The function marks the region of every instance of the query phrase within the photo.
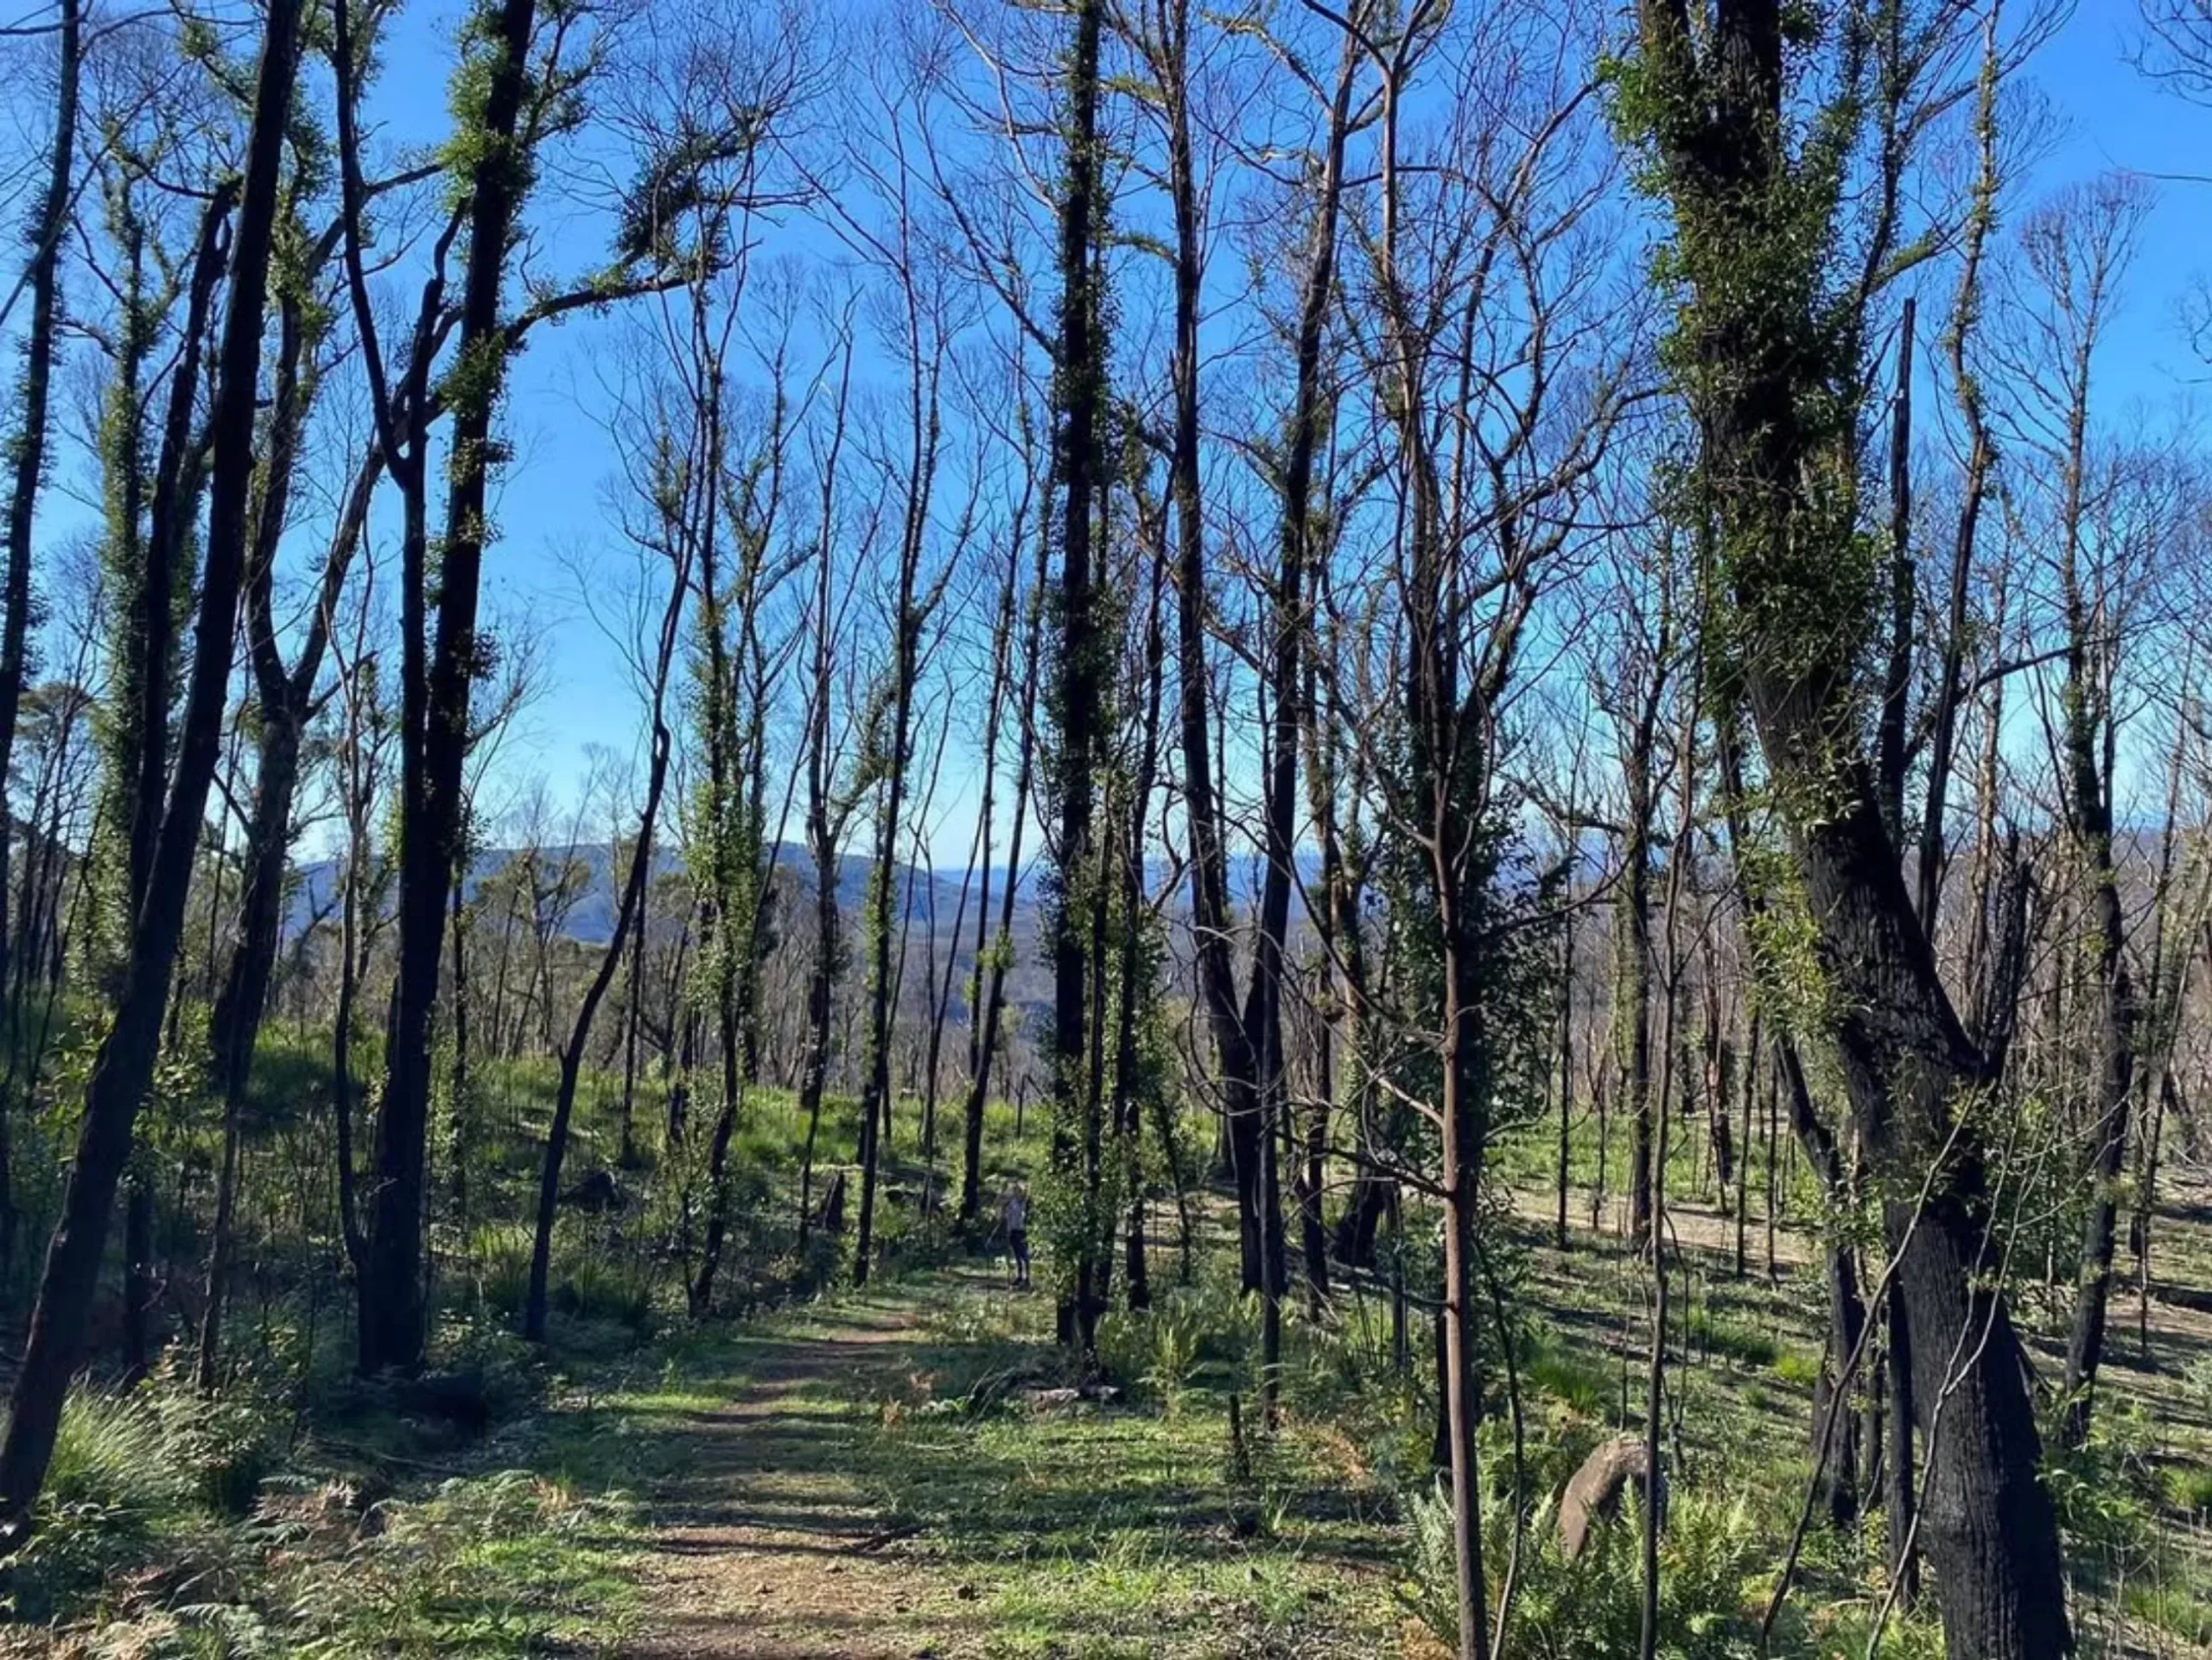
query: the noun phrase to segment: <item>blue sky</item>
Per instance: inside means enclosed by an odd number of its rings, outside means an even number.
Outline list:
[[[563,795],[577,788],[594,744],[628,754],[640,738],[640,707],[617,652],[589,615],[586,590],[603,592],[630,567],[607,530],[604,493],[613,468],[606,433],[607,372],[626,326],[620,319],[583,315],[539,333],[514,366],[505,418],[518,457],[499,486],[496,511],[500,539],[486,560],[486,607],[492,617],[524,617],[546,641],[542,690],[502,752],[501,769],[511,785],[542,773]],[[2212,150],[2212,112],[2160,92],[2127,60],[2142,35],[2134,0],[2082,0],[2031,72],[2054,118],[2053,139],[2008,206],[2016,211],[2063,185],[2115,168],[2166,176],[2187,175]],[[2202,232],[2212,186],[2173,177],[2159,184],[2127,304],[2111,335],[2104,401],[2108,416],[2139,410],[2165,418],[2207,371],[2190,356],[2177,315],[2181,296],[2208,263]],[[454,4],[405,8],[385,50],[385,73],[372,111],[386,147],[420,147],[444,137]],[[564,181],[550,176],[535,207],[534,270],[544,277],[584,274],[605,256],[606,223],[590,211],[564,207]],[[955,761],[937,804],[943,827],[931,837],[939,863],[963,860],[972,827],[971,766]],[[49,493],[44,517],[52,524],[85,518],[89,461],[79,453],[61,460],[67,487]],[[790,247],[819,259],[831,245],[824,232],[796,223],[780,233]]]
[[[550,682],[514,748],[515,766],[565,785],[582,774],[583,746],[594,742],[626,750],[636,741],[637,711],[612,650],[582,611],[570,555],[594,546],[602,513],[600,489],[607,472],[601,429],[588,412],[599,398],[592,360],[617,324],[588,318],[539,340],[517,366],[510,415],[523,460],[501,495],[504,544],[487,563],[488,594],[500,607],[526,611],[552,627]],[[2029,81],[2050,108],[2050,141],[2008,204],[2014,214],[2060,187],[2115,168],[2155,175],[2188,175],[2212,149],[2212,111],[2162,92],[2129,61],[2143,36],[2134,0],[2083,0],[2036,62]],[[2177,312],[2184,290],[2209,267],[2202,227],[2212,206],[2212,185],[2172,176],[2158,183],[2132,286],[2105,354],[2104,405],[2110,415],[2139,412],[2169,419],[2208,371],[2190,355]],[[964,860],[971,827],[972,792],[950,785],[939,793],[943,828],[931,838],[940,864]],[[788,234],[817,253],[822,243],[797,228]],[[435,102],[426,113],[435,132],[443,113]]]
[[[2135,402],[2163,406],[2212,372],[2189,356],[2177,316],[2177,305],[2190,282],[2212,272],[2212,248],[2202,229],[2212,214],[2212,111],[2164,92],[2143,76],[2129,60],[2144,38],[2135,0],[2082,0],[2072,17],[2037,61],[2032,77],[2060,122],[2056,143],[2023,191],[2029,200],[2064,184],[2114,169],[2166,177],[2157,184],[2158,201],[2145,230],[2128,304],[2112,338],[2107,385],[2113,409]]]

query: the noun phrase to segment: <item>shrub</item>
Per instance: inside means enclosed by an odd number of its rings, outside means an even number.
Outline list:
[[[2134,1414],[2109,1410],[2096,1415],[2087,1445],[2069,1450],[2056,1434],[2047,1437],[2043,1480],[2052,1497],[2071,1556],[2086,1555],[2108,1566],[2123,1563],[2145,1550],[2153,1533],[2152,1507],[2164,1495],[2151,1460],[2152,1429]]]
[[[1260,1347],[1258,1299],[1244,1297],[1232,1281],[1211,1276],[1196,1287],[1174,1287],[1142,1313],[1116,1311],[1101,1319],[1096,1347],[1101,1365],[1122,1385],[1144,1392],[1173,1416],[1191,1387],[1207,1386],[1225,1393],[1251,1389]]]
[[[1557,1493],[1574,1458],[1571,1443],[1531,1446],[1530,1485],[1540,1495],[1527,1515],[1511,1637],[1513,1652],[1541,1660],[1582,1660],[1586,1657],[1636,1652],[1641,1627],[1640,1525],[1635,1504],[1596,1535],[1579,1561],[1563,1561],[1556,1540]],[[1771,1574],[1764,1535],[1746,1502],[1676,1486],[1660,1544],[1662,1652],[1678,1660],[1744,1660],[1757,1650],[1758,1608]],[[1441,1484],[1411,1495],[1407,1505],[1412,1542],[1411,1572],[1403,1595],[1414,1613],[1446,1644],[1455,1642],[1457,1624],[1452,1506]],[[1505,1563],[1513,1549],[1510,1456],[1502,1447],[1486,1449],[1484,1549],[1489,1564]]]
[[[148,1559],[161,1537],[189,1523],[195,1494],[196,1472],[174,1455],[155,1405],[146,1395],[77,1390],[67,1401],[32,1538],[10,1563],[7,1610],[14,1619],[36,1621],[55,1617]]]
[[[1820,1376],[1822,1364],[1820,1357],[1805,1351],[1784,1347],[1771,1362],[1771,1369],[1777,1380],[1794,1387],[1810,1390]]]

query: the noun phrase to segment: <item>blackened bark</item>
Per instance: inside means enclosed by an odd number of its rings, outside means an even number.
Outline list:
[[[1910,1610],[1920,1595],[1919,1552],[1914,1518],[1918,1498],[1918,1476],[1914,1442],[1916,1398],[1910,1326],[1901,1299],[1893,1294],[1885,1299],[1888,1432],[1882,1470],[1891,1575],[1900,1608]]]
[[[634,1126],[634,1112],[642,1009],[643,966],[645,944],[650,929],[650,915],[641,917],[632,935],[630,969],[625,1002],[623,1045],[624,1066],[620,1116],[620,1134],[618,1160],[623,1169],[633,1168],[639,1163]]]
[[[814,631],[806,741],[806,841],[814,868],[814,954],[808,981],[806,1039],[801,1066],[798,1106],[807,1128],[802,1161],[798,1241],[804,1258],[813,1224],[812,1196],[815,1158],[832,1042],[833,993],[842,956],[838,894],[841,839],[851,804],[836,799],[830,739],[838,608],[835,588],[835,493],[845,431],[843,415],[853,359],[849,345],[842,356],[836,418],[823,467],[813,614]]]
[[[1840,610],[1824,550],[1836,506],[1808,493],[1848,446],[1849,426],[1834,415],[1859,373],[1808,306],[1726,280],[1729,265],[1803,232],[1772,217],[1795,179],[1783,135],[1783,28],[1780,0],[1758,0],[1719,11],[1709,36],[1695,37],[1679,0],[1641,0],[1642,70],[1655,77],[1656,143],[1691,296],[1685,346],[1701,362],[1697,411],[1724,569],[1740,633],[1732,642],[1734,684],[1752,716],[1784,813],[1823,968],[1834,990],[1840,1067],[1872,1177],[1885,1193],[1884,1227],[1910,1338],[1913,1389],[1928,1457],[1927,1500],[1918,1529],[1935,1570],[1948,1650],[1961,1660],[2048,1660],[2069,1648],[2056,1517],[2037,1477],[2041,1450],[2020,1344],[1994,1275],[1987,1178],[1978,1139],[1958,1097],[1990,1081],[1986,1059],[1967,1038],[1942,987],[1855,729],[1852,642],[1868,620]]]
[[[1902,846],[1904,840],[1904,788],[1910,760],[1907,737],[1912,678],[1916,572],[1911,545],[1912,494],[1910,480],[1911,397],[1916,306],[1909,295],[1901,306],[1889,462],[1891,497],[1888,648],[1877,735],[1877,776],[1880,806],[1892,841]]]
[[[1242,1025],[1254,1043],[1261,1131],[1267,1148],[1261,1221],[1266,1402],[1272,1415],[1281,1351],[1281,1302],[1287,1288],[1286,1247],[1274,1130],[1288,1133],[1291,1117],[1283,1015],[1289,903],[1294,874],[1299,744],[1306,722],[1300,693],[1312,620],[1306,590],[1315,560],[1312,500],[1322,420],[1321,347],[1334,288],[1340,190],[1353,82],[1349,50],[1338,77],[1300,295],[1294,353],[1294,398],[1282,474],[1279,562],[1271,606],[1273,631],[1268,681],[1273,725],[1262,806],[1265,864],[1252,969]],[[1307,1173],[1306,1224],[1310,1288],[1317,1300],[1325,1279],[1325,1252],[1320,1249],[1319,1154]],[[1189,375],[1195,397],[1195,359]]]
[[[1098,114],[1102,0],[1077,0],[1068,80],[1065,176],[1059,208],[1058,264],[1062,287],[1055,365],[1055,466],[1061,500],[1056,714],[1061,740],[1054,770],[1059,883],[1052,926],[1054,991],[1052,1053],[1056,1103],[1054,1161],[1072,1177],[1078,1160],[1095,1170],[1088,1143],[1096,1140],[1096,1091],[1090,1051],[1091,919],[1100,879],[1094,843],[1096,774],[1106,666],[1095,613],[1092,520],[1101,485],[1100,425],[1106,393],[1094,247],[1103,207]],[[1091,1192],[1085,1190],[1071,1199],[1082,1212],[1066,1332],[1088,1352],[1101,1308]],[[1073,1143],[1077,1126],[1088,1126],[1082,1149]]]
[[[876,826],[875,861],[868,896],[869,1000],[862,1087],[860,1163],[861,1186],[854,1274],[855,1284],[866,1285],[870,1274],[881,1151],[892,1127],[891,1048],[899,975],[904,966],[904,919],[912,913],[911,901],[900,904],[900,925],[894,929],[892,913],[909,779],[916,688],[924,631],[933,601],[918,592],[940,429],[933,369],[922,363],[924,340],[917,325],[910,339],[913,425],[896,591],[890,725],[882,805]]]
[[[1955,760],[1958,716],[1965,698],[1964,670],[1968,643],[1968,603],[1980,519],[1996,458],[1978,378],[1968,363],[1969,340],[1980,315],[1982,268],[1999,183],[1997,144],[1997,100],[1999,81],[1996,13],[1988,17],[1985,56],[1977,102],[1978,172],[1961,237],[1961,274],[1944,340],[1953,391],[1968,441],[1952,545],[1946,629],[1929,728],[1927,778],[1919,838],[1916,910],[1932,943],[1941,925],[1941,901],[1946,857],[1945,824],[1949,784]]]
[[[1557,1130],[1555,1245],[1562,1251],[1567,1248],[1572,1116],[1573,1090],[1573,1017],[1576,919],[1572,906],[1561,928],[1560,983],[1558,999]],[[1571,862],[1577,855],[1571,842],[1567,856]],[[1572,836],[1577,832],[1570,825],[1567,834]]]
[[[1033,766],[1037,651],[1048,537],[1040,533],[1036,543],[1039,570],[1033,588],[1019,692],[1012,693],[1012,669],[1022,552],[1027,541],[1030,492],[1028,478],[1014,518],[998,614],[998,630],[984,749],[983,793],[978,819],[983,840],[983,888],[977,916],[975,970],[969,986],[969,1084],[963,1106],[963,1168],[959,1216],[963,1224],[974,1224],[981,1214],[985,1111],[1012,943],[1012,918],[1020,881],[1020,858]],[[1015,804],[995,951],[990,950],[990,842],[999,736],[1009,694],[1014,697],[1019,749],[1013,798]],[[1049,521],[1049,506],[1039,517]]]
[[[128,1172],[123,1258],[122,1341],[125,1385],[133,1385],[143,1379],[150,1370],[155,1341],[154,1328],[159,1291],[158,1270],[154,1257],[155,1196],[149,1174],[140,1161],[134,1161]]]
[[[1847,1364],[1861,1350],[1866,1317],[1855,1250],[1849,1239],[1831,1226],[1821,1239],[1828,1307],[1829,1338],[1815,1408],[1812,1445],[1827,1447],[1828,1464],[1818,1474],[1834,1525],[1847,1529],[1857,1519],[1860,1489],[1858,1424],[1849,1413]],[[1796,1037],[1785,1027],[1774,1034],[1773,1055],[1777,1094],[1786,1099],[1790,1129],[1831,1209],[1840,1214],[1853,1204],[1853,1173],[1837,1138],[1815,1109]],[[1754,884],[1750,871],[1751,833],[1746,817],[1744,745],[1740,722],[1725,709],[1716,721],[1716,755],[1739,904],[1748,924],[1756,926],[1770,914],[1770,897]],[[1843,1415],[1831,1431],[1823,1418],[1834,1411]]]
[[[1166,15],[1176,31],[1165,44],[1171,200],[1175,228],[1174,348],[1171,366],[1174,415],[1168,466],[1177,529],[1178,662],[1185,816],[1188,825],[1192,948],[1198,984],[1215,1050],[1237,1197],[1241,1273],[1246,1291],[1262,1286],[1263,1242],[1260,1211],[1262,1119],[1254,1043],[1242,1020],[1235,982],[1225,846],[1209,714],[1211,700],[1207,659],[1207,568],[1203,515],[1198,375],[1203,275],[1198,185],[1184,66],[1188,9],[1179,5]]]
[[[2062,697],[2069,825],[2092,888],[2088,900],[2088,943],[2093,974],[2094,1072],[2089,1172],[2092,1186],[2077,1275],[2076,1301],[2063,1373],[2063,1440],[2075,1447],[2087,1440],[2096,1380],[2105,1346],[2115,1243],[2119,1186],[2126,1164],[2130,1109],[2135,1091],[2136,1001],[2126,945],[2126,928],[2113,855],[2109,777],[2104,769],[2100,690],[2088,683],[2087,620],[2069,570],[2068,681]]]
[[[219,375],[210,426],[214,442],[211,506],[193,666],[172,783],[145,905],[134,919],[121,1000],[89,1079],[74,1164],[46,1263],[0,1454],[0,1519],[16,1536],[26,1527],[46,1478],[69,1381],[79,1364],[116,1187],[130,1154],[136,1116],[151,1081],[207,794],[217,764],[246,551],[257,371],[284,137],[296,65],[301,0],[274,0],[269,10],[218,361]]]
[[[1143,1076],[1141,1021],[1151,1008],[1154,968],[1146,930],[1150,915],[1146,875],[1147,820],[1158,779],[1166,640],[1161,617],[1168,560],[1140,503],[1141,538],[1153,577],[1143,637],[1145,700],[1128,798],[1121,807],[1121,913],[1114,1063],[1114,1131],[1122,1159],[1122,1177],[1127,1206],[1124,1263],[1127,1307],[1136,1311],[1151,1304],[1146,1239],[1146,1195],[1141,1151],[1143,1105],[1152,1083]]]
[[[516,136],[524,94],[536,0],[505,0],[484,40],[484,90],[467,216],[468,258],[460,316],[458,359],[468,366],[467,395],[452,398],[451,466],[437,592],[435,638],[426,664],[422,646],[429,603],[428,539],[410,525],[404,539],[402,779],[404,823],[399,874],[397,971],[384,1097],[377,1126],[373,1217],[359,1288],[363,1302],[361,1371],[419,1368],[426,1336],[423,1233],[432,1072],[431,1017],[438,990],[447,897],[461,849],[461,766],[467,745],[471,681],[480,667],[476,620],[493,446],[491,427],[506,362],[500,300],[512,228],[530,175]]]
[[[651,748],[645,794],[613,928],[561,1053],[559,1081],[541,1168],[531,1266],[522,1333],[531,1342],[543,1342],[546,1335],[550,1253],[569,1127],[582,1064],[597,1012],[619,970],[633,929],[642,933],[654,835],[669,770],[672,738],[665,714],[666,690],[686,601],[689,571],[683,561],[671,575],[669,596],[658,634],[651,711]]]
[[[326,559],[317,606],[308,623],[296,664],[288,671],[279,654],[273,600],[274,565],[285,523],[308,402],[301,367],[311,344],[297,300],[287,296],[281,304],[280,345],[259,506],[245,578],[245,623],[260,718],[256,777],[232,948],[209,1019],[209,1046],[225,1112],[216,1207],[207,1261],[196,1368],[198,1388],[212,1391],[217,1378],[240,1167],[241,1110],[278,953],[302,740],[315,710],[315,692],[338,594],[363,528],[379,468],[373,459],[359,470]]]
[[[228,251],[227,240],[236,189],[227,183],[214,193],[203,212],[193,264],[177,362],[172,371],[143,548],[123,595],[131,662],[120,674],[114,712],[118,730],[112,788],[125,829],[127,910],[134,919],[152,881],[170,759],[168,714],[174,696],[180,620],[178,595],[190,590],[188,545],[205,477],[205,440],[194,428],[200,388],[202,350]]]
[[[26,275],[31,304],[23,335],[19,425],[9,447],[10,495],[6,523],[4,597],[0,599],[0,781],[10,777],[26,666],[35,509],[46,469],[61,245],[68,219],[81,65],[80,0],[60,0],[56,28],[58,65],[54,129],[44,192],[30,230],[30,262]],[[8,986],[11,950],[10,861],[15,831],[11,822],[0,825],[0,989]]]
[[[1648,1248],[1651,1228],[1650,1151],[1653,1142],[1650,1021],[1651,933],[1650,831],[1653,805],[1652,755],[1663,671],[1656,666],[1636,730],[1636,741],[1623,757],[1629,811],[1622,843],[1620,884],[1615,914],[1614,1036],[1631,1142],[1628,1157],[1630,1200],[1630,1235],[1638,1250]]]

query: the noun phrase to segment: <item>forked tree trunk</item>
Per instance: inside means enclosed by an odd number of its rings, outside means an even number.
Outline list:
[[[512,237],[530,171],[513,163],[536,12],[535,0],[503,0],[475,40],[482,82],[467,217],[468,258],[459,319],[457,357],[472,369],[450,392],[452,465],[438,569],[435,639],[424,658],[430,579],[428,537],[421,524],[423,396],[407,411],[418,428],[409,479],[385,410],[379,419],[389,465],[412,503],[403,539],[402,798],[406,832],[400,850],[397,969],[382,1104],[377,1127],[373,1215],[361,1278],[361,1371],[418,1369],[427,1336],[423,1237],[432,1075],[431,1017],[438,990],[448,895],[461,849],[461,770],[468,737],[470,689],[480,659],[476,620],[493,445],[490,435],[509,350],[502,334],[502,293]],[[357,155],[349,163],[350,248],[357,311],[367,312],[359,277]]]

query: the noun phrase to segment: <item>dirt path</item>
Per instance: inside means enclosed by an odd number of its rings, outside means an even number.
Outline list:
[[[742,1339],[743,1384],[726,1406],[695,1415],[677,1432],[677,1473],[658,1495],[644,1585],[642,1631],[622,1651],[628,1660],[912,1660],[958,1652],[975,1627],[972,1596],[918,1553],[907,1530],[887,1523],[865,1485],[859,1440],[882,1391],[911,1368],[922,1338],[923,1305],[895,1293],[840,1304],[819,1323]]]

